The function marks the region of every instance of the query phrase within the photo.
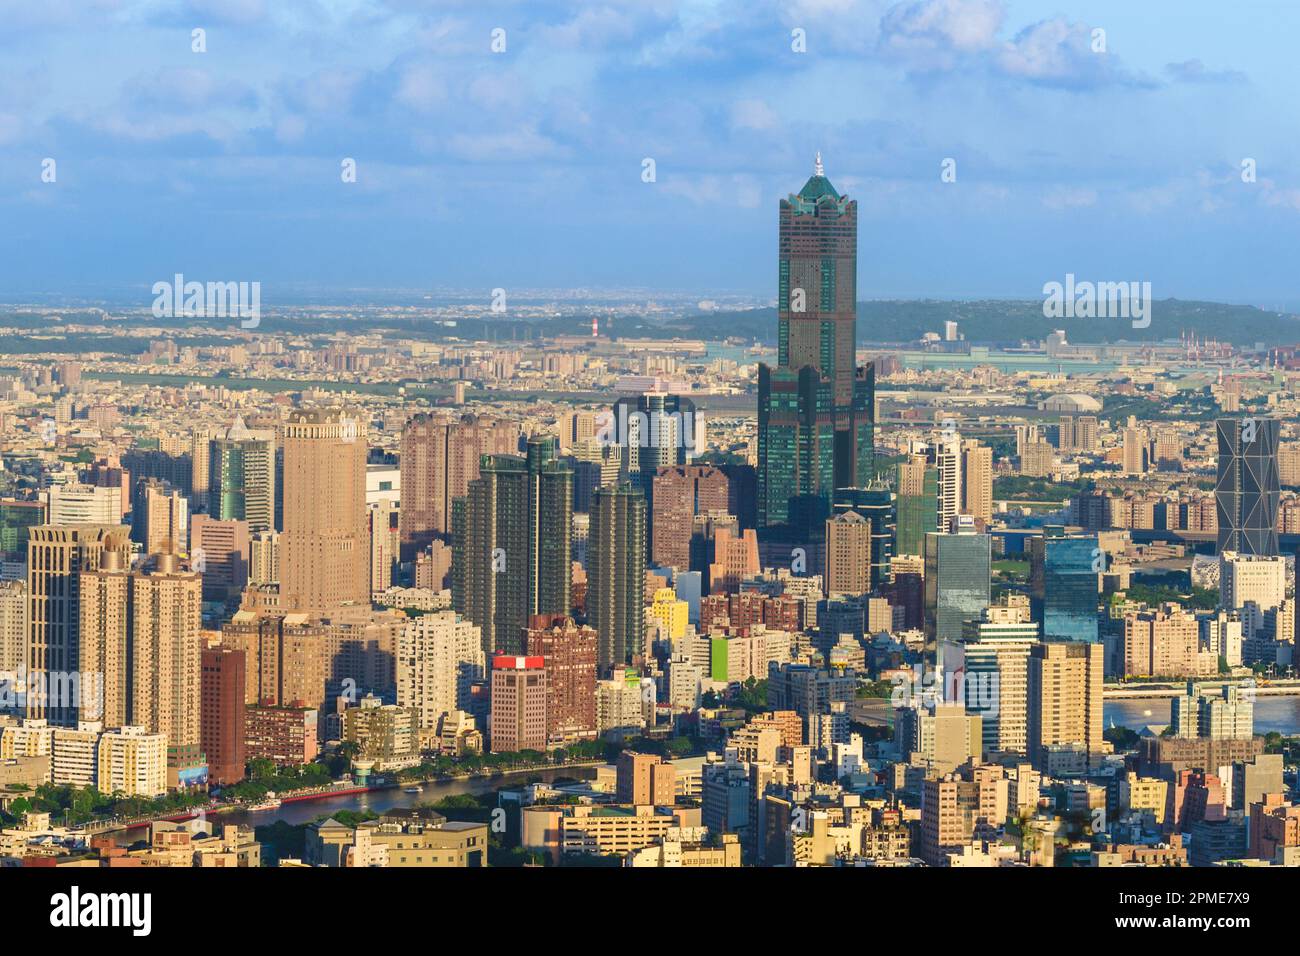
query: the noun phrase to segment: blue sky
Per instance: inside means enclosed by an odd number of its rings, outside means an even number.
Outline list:
[[[860,297],[1038,296],[1043,284],[1072,272],[1082,279],[1152,281],[1154,295],[1275,305],[1300,302],[1294,254],[1300,229],[1300,169],[1294,75],[1300,4],[1268,0],[1239,5],[1203,0],[1063,0],[1062,4],[992,0],[644,0],[493,2],[489,0],[0,0],[0,292],[11,295],[148,286],[177,272],[203,280],[260,280],[270,303],[278,286],[438,288],[612,287],[775,294],[777,200],[802,186],[819,148],[833,183],[860,201]],[[340,181],[344,157],[357,160],[357,183]],[[207,53],[191,52],[192,29],[206,30]],[[956,160],[957,182],[940,182],[943,159]],[[44,158],[56,159],[57,181],[40,181]],[[490,51],[495,28],[505,29],[506,52]],[[656,182],[641,181],[645,157],[656,161]],[[1241,162],[1255,160],[1256,182],[1242,182]],[[806,53],[791,50],[794,29],[806,36]],[[1095,29],[1105,30],[1105,53],[1093,52]]]

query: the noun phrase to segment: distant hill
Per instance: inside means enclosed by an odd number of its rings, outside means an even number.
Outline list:
[[[1126,341],[1155,341],[1178,338],[1184,330],[1203,337],[1249,346],[1261,341],[1267,345],[1300,344],[1300,317],[1249,306],[1171,299],[1154,301],[1149,328],[1136,329],[1125,319],[1045,319],[1042,300],[885,300],[858,303],[858,339],[862,342],[913,342],[929,331],[942,335],[945,321],[957,321],[959,333],[972,343],[984,345],[1016,345],[1025,340],[1038,341],[1055,329],[1064,329],[1068,341],[1076,344]],[[737,336],[775,344],[777,323],[774,307],[734,312],[717,312],[688,317],[673,324],[683,336],[714,339]]]

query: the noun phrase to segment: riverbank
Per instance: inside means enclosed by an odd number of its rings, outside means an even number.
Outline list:
[[[435,798],[465,794],[479,794],[500,789],[505,782],[536,776],[544,782],[552,782],[555,778],[571,776],[577,779],[594,779],[595,769],[606,761],[584,761],[579,763],[516,769],[488,774],[465,774],[386,783],[373,787],[283,796],[279,808],[255,811],[241,805],[224,805],[217,808],[200,808],[193,812],[154,817],[95,831],[110,834],[118,845],[128,845],[146,837],[147,827],[154,821],[176,822],[200,816],[220,817],[222,822],[248,826],[262,826],[281,821],[294,825],[313,822],[319,817],[346,810],[368,810],[378,813],[391,809],[416,806]],[[416,794],[407,794],[406,789],[415,787],[421,790]]]

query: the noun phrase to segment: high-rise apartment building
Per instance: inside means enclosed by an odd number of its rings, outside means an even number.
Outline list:
[[[369,529],[369,557],[370,587],[372,594],[381,594],[393,584],[395,567],[399,557],[399,509],[393,500],[385,498],[367,505],[367,514]]]
[[[81,690],[80,573],[97,570],[106,551],[126,552],[129,547],[127,527],[117,526],[78,525],[70,526],[45,525],[28,528],[28,555],[29,633],[27,663],[29,685],[26,702],[26,717],[47,720],[51,725],[75,727],[79,719]]]
[[[872,527],[870,521],[855,511],[848,511],[834,515],[825,522],[825,549],[824,576],[826,592],[831,595],[858,595],[867,593],[872,588]]]
[[[1027,740],[1030,758],[1036,769],[1052,775],[1075,775],[1085,773],[1098,762],[1103,751],[1102,694],[1104,675],[1104,646],[1098,642],[1041,642],[1032,648],[1029,659]]]
[[[645,641],[645,534],[646,502],[641,490],[628,482],[599,489],[595,492],[591,514],[591,530],[588,548],[588,585],[586,603],[588,617],[599,638],[599,663],[603,667],[627,664],[632,655],[643,653]]]
[[[938,479],[937,530],[944,533],[951,531],[954,519],[962,512],[963,497],[962,484],[962,443],[958,434],[939,435],[926,449],[927,460],[936,470]]]
[[[283,427],[284,465],[284,530],[282,535],[280,605],[285,610],[319,614],[331,612],[346,604],[368,605],[370,598],[368,550],[369,535],[365,500],[366,424],[336,408],[293,411]]]
[[[27,667],[28,613],[28,594],[26,581],[0,581],[0,672],[11,674]]]
[[[421,729],[436,729],[442,715],[472,709],[472,685],[485,679],[486,666],[481,629],[451,610],[419,615],[408,622],[398,640],[396,665],[397,699],[399,706],[416,709]]]
[[[1218,470],[1215,491],[1217,518],[1217,550],[1252,555],[1274,556],[1279,553],[1277,523],[1280,488],[1278,457],[1280,422],[1272,417],[1220,418],[1216,423],[1218,450]]]
[[[981,521],[991,522],[993,511],[993,449],[974,441],[965,441],[962,450],[962,468],[961,485],[963,493],[962,511]]]
[[[731,500],[732,484],[725,472],[718,467],[706,465],[684,465],[660,468],[653,480],[653,538],[651,558],[654,565],[685,570],[690,567],[690,550],[693,520],[696,515],[712,513],[737,513]]]
[[[140,543],[146,553],[160,553],[164,551],[179,554],[185,554],[189,546],[190,530],[189,502],[187,498],[164,482],[157,479],[145,479],[137,483],[133,497],[131,521],[134,540]]]
[[[218,786],[236,783],[244,778],[246,757],[244,718],[245,712],[246,656],[242,650],[218,646],[201,649],[200,743],[207,760],[210,781]]]
[[[593,738],[597,732],[596,693],[599,638],[596,630],[589,626],[579,626],[570,617],[539,615],[530,620],[526,643],[526,656],[542,658],[546,674],[547,696],[546,719],[548,741],[553,744]]]
[[[170,751],[197,750],[200,742],[201,646],[201,579],[197,573],[182,570],[175,555],[161,554],[154,557],[152,566],[131,573],[127,647],[129,660],[128,677],[129,723],[167,736]]]
[[[833,489],[867,484],[874,468],[874,365],[856,367],[857,235],[857,203],[838,193],[824,174],[819,157],[814,173],[801,190],[781,202],[778,274],[778,367],[759,365],[758,522],[761,526],[789,524],[803,531],[816,530],[829,514]]]
[[[556,458],[554,437],[529,439],[526,457],[502,455],[483,456],[479,477],[469,483],[466,496],[453,502],[452,602],[456,610],[483,629],[484,651],[520,651],[528,618],[535,614],[570,614],[572,567],[572,470]]]
[[[401,560],[410,561],[434,540],[450,535],[452,502],[468,493],[469,483],[479,477],[480,458],[485,455],[515,455],[519,449],[519,427],[515,423],[474,415],[455,417],[444,414],[421,413],[412,417],[403,428],[400,452],[402,499],[400,518]]]

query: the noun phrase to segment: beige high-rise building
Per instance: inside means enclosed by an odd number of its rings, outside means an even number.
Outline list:
[[[1200,625],[1195,615],[1173,604],[1166,604],[1154,611],[1131,611],[1124,616],[1124,649],[1123,661],[1125,677],[1168,677],[1173,678],[1210,676],[1217,672],[1218,656],[1210,651],[1200,652]]]
[[[261,585],[279,582],[280,565],[279,556],[280,533],[275,531],[265,531],[257,533],[250,538],[249,549],[248,584]]]
[[[167,552],[178,554],[186,553],[189,546],[189,512],[188,501],[180,493],[156,480],[149,480],[137,499],[137,507],[144,511],[143,515],[132,514],[132,523],[143,530],[143,545],[147,554]]]
[[[222,430],[214,426],[205,426],[194,430],[191,436],[189,452],[191,457],[191,501],[196,509],[207,506],[210,483],[209,479],[211,447],[212,441],[220,435]]]
[[[98,569],[105,551],[127,551],[129,544],[128,529],[122,526],[86,525],[42,525],[29,528],[28,549],[29,637],[27,647],[28,689],[25,716],[49,721],[53,726],[77,726],[80,706],[80,573]]]
[[[1070,642],[1048,642],[1035,645],[1030,652],[1028,678],[1028,746],[1031,759],[1037,769],[1052,775],[1085,773],[1097,761],[1104,750],[1102,718],[1104,666],[1104,645],[1100,643]]]
[[[79,622],[81,666],[84,672],[100,675],[101,699],[99,708],[82,707],[79,717],[83,721],[100,721],[104,727],[116,727],[129,723],[130,708],[127,695],[129,679],[129,614],[130,574],[126,565],[127,555],[121,552],[111,551],[105,553],[99,567],[93,571],[82,571],[79,577]]]
[[[847,511],[828,519],[825,524],[825,576],[827,593],[834,595],[861,595],[870,591],[872,529],[870,520],[853,511]]]
[[[368,506],[370,587],[372,594],[381,594],[393,584],[393,570],[398,560],[399,542],[399,510],[392,499],[382,499]]]
[[[1300,486],[1300,442],[1283,442],[1278,449],[1279,483],[1284,486]]]
[[[991,521],[992,517],[993,461],[992,448],[980,444],[976,441],[966,441],[963,446],[962,468],[963,512],[983,521]]]
[[[317,409],[292,412],[284,426],[284,477],[280,604],[283,609],[312,614],[328,614],[347,604],[368,605],[370,598],[369,561],[369,532],[365,500],[367,441],[366,424],[337,409]]]
[[[980,717],[969,713],[963,703],[936,703],[907,714],[911,739],[909,743],[911,761],[941,775],[949,773],[972,760],[978,762],[982,752],[982,729]]]
[[[1145,474],[1148,469],[1149,453],[1149,438],[1147,430],[1137,427],[1135,421],[1131,416],[1129,424],[1122,432],[1122,468],[1124,473],[1130,475],[1138,475]]]
[[[201,647],[201,578],[197,573],[182,570],[175,555],[162,554],[155,556],[152,567],[130,574],[131,595],[128,651],[131,671],[130,724],[145,728],[146,732],[165,735],[170,748],[196,748],[200,741]]]
[[[26,657],[28,622],[28,593],[26,583],[21,581],[0,581],[0,672],[13,672],[26,667]]]
[[[1045,441],[1026,442],[1020,456],[1020,474],[1035,477],[1045,477],[1051,473],[1054,463],[1053,447]]]

